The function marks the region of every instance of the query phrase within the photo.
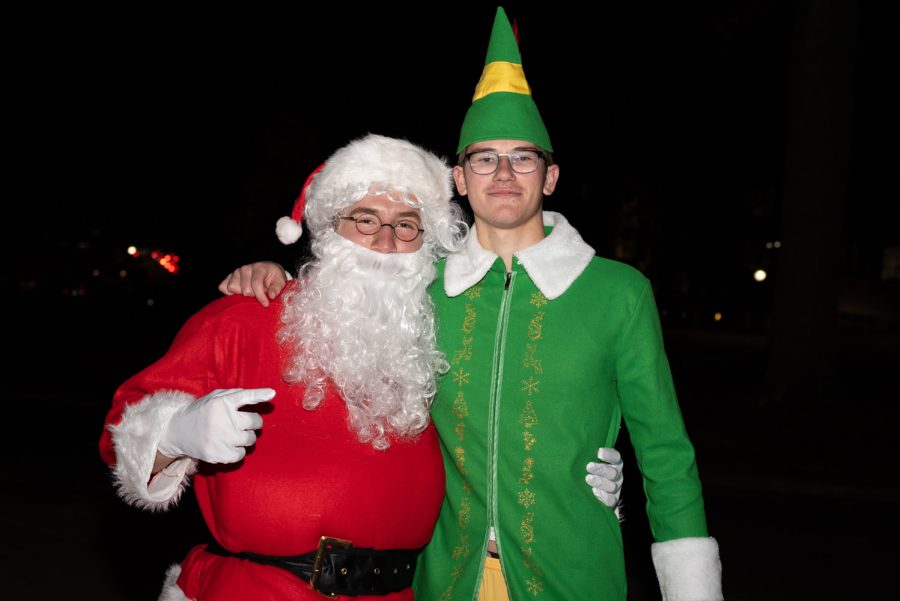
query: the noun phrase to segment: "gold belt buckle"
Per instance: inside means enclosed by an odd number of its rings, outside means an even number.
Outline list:
[[[352,547],[352,542],[346,540],[323,536],[320,539],[314,559],[309,581],[309,587],[313,590],[329,598],[335,598],[339,596],[334,593],[324,593],[318,590],[317,586],[324,554],[326,550],[337,548],[347,549]]]

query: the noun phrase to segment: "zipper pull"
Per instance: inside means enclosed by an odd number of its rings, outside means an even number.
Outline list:
[[[505,285],[505,290],[509,289],[512,274],[511,272],[507,272],[506,276]]]

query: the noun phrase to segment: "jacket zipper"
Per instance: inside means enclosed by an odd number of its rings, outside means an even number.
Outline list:
[[[494,355],[493,359],[491,388],[489,404],[488,455],[488,487],[487,496],[488,518],[488,530],[485,534],[485,540],[483,554],[485,553],[490,527],[493,526],[498,553],[502,556],[499,529],[495,519],[498,513],[497,474],[497,460],[499,429],[499,408],[503,377],[503,365],[505,354],[505,347],[510,308],[510,300],[514,284],[515,272],[508,272],[505,279],[504,290],[502,295],[494,344]]]

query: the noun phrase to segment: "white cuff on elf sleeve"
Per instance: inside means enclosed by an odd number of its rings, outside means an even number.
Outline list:
[[[663,601],[723,601],[721,581],[722,571],[717,542],[713,537],[686,537],[652,544],[651,552],[659,583]]]
[[[137,403],[127,406],[119,424],[109,426],[116,455],[116,464],[113,470],[114,482],[120,497],[130,504],[143,509],[156,510],[165,510],[178,501],[192,474],[196,471],[197,462],[190,458],[179,458],[150,480],[159,443],[173,415],[178,409],[195,400],[195,396],[179,391],[160,391],[146,397]]]

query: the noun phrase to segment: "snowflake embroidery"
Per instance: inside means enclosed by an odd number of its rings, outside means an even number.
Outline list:
[[[522,380],[522,387],[521,391],[527,393],[529,397],[539,392],[540,381],[533,378],[533,376],[529,376],[527,380]]]
[[[539,593],[543,592],[543,585],[542,580],[538,580],[535,576],[529,580],[525,582],[528,590],[533,596],[537,596]]]
[[[534,504],[536,496],[534,492],[526,488],[518,493],[518,503],[524,507],[528,508]]]
[[[461,386],[469,383],[469,378],[471,374],[461,368],[458,370],[453,372],[453,381],[457,383]]]

